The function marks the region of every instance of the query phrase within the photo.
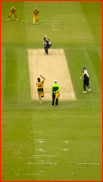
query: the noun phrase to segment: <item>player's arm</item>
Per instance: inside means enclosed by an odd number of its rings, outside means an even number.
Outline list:
[[[58,90],[54,93],[58,93],[60,90],[60,86],[58,84]]]
[[[37,14],[38,16],[39,12],[38,10]]]
[[[82,77],[87,73],[83,73],[81,77]]]
[[[86,73],[83,73],[81,77],[79,78],[81,79]]]
[[[40,74],[41,78],[43,78],[45,81],[45,78],[41,75]]]
[[[53,91],[53,86],[52,84],[51,91]]]

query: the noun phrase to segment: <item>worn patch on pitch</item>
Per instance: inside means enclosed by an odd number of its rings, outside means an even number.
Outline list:
[[[37,79],[41,75],[43,75],[46,79],[44,83],[44,96],[43,100],[51,100],[52,98],[51,87],[53,83],[54,80],[57,80],[59,85],[60,85],[60,96],[59,100],[76,100],[75,93],[73,87],[72,82],[69,71],[66,59],[65,54],[63,49],[49,49],[49,54],[47,55],[44,54],[44,49],[28,49],[28,53],[29,71],[30,79],[31,95],[31,99],[34,100],[38,100],[38,96],[37,89],[36,85]]]

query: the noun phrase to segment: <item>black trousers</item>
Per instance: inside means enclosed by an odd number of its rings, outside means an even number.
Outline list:
[[[46,55],[47,53],[48,55],[48,49],[51,47],[52,43],[51,45],[49,44],[44,47]]]
[[[86,85],[90,90],[89,82],[89,78],[87,78],[83,80],[83,86],[85,92],[86,90]]]
[[[55,93],[52,93],[52,105],[54,105],[54,101],[56,105],[58,105],[58,99],[56,99],[56,103],[55,100]]]

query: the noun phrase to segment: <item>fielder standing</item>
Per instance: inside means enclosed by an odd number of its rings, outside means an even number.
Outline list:
[[[84,89],[83,93],[86,93],[86,85],[88,89],[88,92],[92,91],[91,90],[89,84],[89,76],[85,66],[82,67],[83,72],[82,77],[81,75],[80,80],[83,76],[84,77],[83,82],[83,89]]]
[[[48,41],[50,40],[45,38],[47,37],[44,37],[44,44],[45,54],[48,55],[48,49],[53,45]]]
[[[9,20],[12,14],[14,14],[15,17],[18,22],[18,19],[16,14],[16,10],[13,5],[11,9],[10,8],[10,13],[7,20]]]
[[[33,20],[33,24],[36,24],[34,23],[38,24],[38,19],[39,9],[38,11],[36,7],[35,10],[33,12],[34,16]]]
[[[38,76],[37,81],[39,82],[36,83],[38,94],[39,100],[41,105],[42,103],[41,98],[44,97],[43,82],[44,84],[45,78],[41,75],[40,75],[42,79],[43,77],[43,80],[41,82],[39,77]]]
[[[52,94],[52,106],[54,106],[54,101],[57,107],[58,105],[58,99],[60,95],[59,91],[60,93],[60,87],[58,83],[57,85],[57,80],[54,80],[54,83],[51,88]],[[55,101],[56,98],[56,103]]]

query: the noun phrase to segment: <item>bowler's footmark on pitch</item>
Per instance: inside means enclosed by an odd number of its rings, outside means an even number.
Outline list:
[[[75,92],[74,91],[71,78],[64,51],[63,49],[51,49],[49,50],[49,54],[47,55],[44,54],[44,49],[28,49],[28,55],[29,71],[30,79],[31,95],[31,99],[34,100],[38,100],[38,96],[37,89],[36,85],[37,79],[40,75],[43,75],[46,79],[44,83],[44,96],[43,100],[51,100],[52,95],[51,91],[51,87],[55,79],[57,80],[59,85],[60,85],[61,90],[60,91],[60,96],[59,100],[72,100],[70,101],[76,100]]]

